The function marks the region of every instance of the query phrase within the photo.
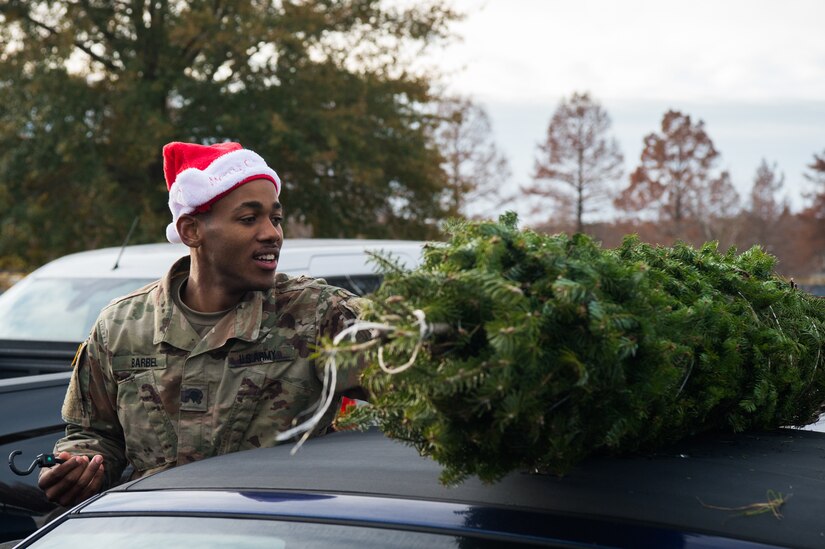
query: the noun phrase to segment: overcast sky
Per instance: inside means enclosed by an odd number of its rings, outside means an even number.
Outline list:
[[[509,158],[513,174],[510,187],[528,182],[538,144],[560,99],[576,91],[588,91],[606,108],[613,122],[613,132],[624,152],[626,173],[637,166],[644,135],[659,130],[662,116],[670,107],[704,120],[706,130],[722,155],[720,167],[729,170],[740,193],[747,194],[761,158],[776,163],[786,177],[786,192],[795,208],[803,204],[802,192],[807,188],[803,173],[815,154],[825,151],[825,1],[817,0],[567,0],[454,0],[454,4],[469,15],[453,28],[463,39],[438,53],[438,66],[448,72],[452,91],[472,96],[488,110],[493,122],[497,145]]]

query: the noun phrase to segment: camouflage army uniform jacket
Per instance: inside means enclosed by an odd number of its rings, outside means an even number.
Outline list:
[[[234,451],[276,445],[275,435],[291,426],[294,419],[320,398],[324,366],[310,357],[321,336],[333,336],[356,314],[358,297],[315,279],[277,274],[274,288],[266,292],[251,292],[201,340],[174,302],[170,290],[176,277],[188,276],[189,257],[179,260],[164,278],[111,303],[102,311],[86,342],[79,349],[62,411],[67,435],[56,443],[55,452],[66,451],[81,455],[103,454],[108,487],[120,477],[128,461],[135,468],[133,478],[184,463]],[[358,386],[358,372],[338,372],[337,393]]]

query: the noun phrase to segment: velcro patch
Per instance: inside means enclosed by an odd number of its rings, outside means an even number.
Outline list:
[[[180,411],[192,411],[203,412],[208,410],[208,387],[205,385],[187,385],[181,388],[181,398]]]

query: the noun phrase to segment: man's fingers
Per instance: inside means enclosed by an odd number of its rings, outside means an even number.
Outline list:
[[[74,495],[75,499],[79,502],[85,499],[84,494],[90,490],[90,486],[94,481],[102,467],[102,456],[98,455],[92,457],[80,478],[76,484],[77,491]]]
[[[104,478],[103,457],[99,455],[90,458],[86,456],[72,456],[67,453],[63,453],[57,457],[68,461],[47,470],[43,470],[38,483],[45,493],[48,499],[65,507],[69,507],[86,499],[97,493],[103,485]]]
[[[84,466],[80,474],[76,479],[72,477],[72,483],[69,485],[67,490],[58,497],[58,502],[66,508],[82,501],[81,495],[93,479],[102,462],[102,456],[97,455],[92,458],[82,456],[77,458]],[[68,482],[71,477],[67,475],[66,479]]]
[[[81,473],[76,470],[83,465],[70,455],[65,458],[61,457],[61,459],[66,459],[66,462],[52,467],[42,469],[38,481],[38,486],[45,492],[57,484],[61,482],[68,476],[74,475],[78,479]]]
[[[102,456],[96,455],[91,458],[83,473],[77,483],[83,487],[84,487],[90,483],[96,474],[98,470],[102,464]]]
[[[47,495],[54,501],[65,507],[70,506],[80,489],[78,482],[88,466],[89,458],[85,456],[76,456],[71,459],[77,462],[77,467],[64,476],[62,480],[47,491]]]
[[[100,463],[92,477],[80,494],[76,501],[79,503],[97,494],[100,490],[102,488],[105,477],[105,464],[103,463],[102,456],[94,456],[100,459]]]

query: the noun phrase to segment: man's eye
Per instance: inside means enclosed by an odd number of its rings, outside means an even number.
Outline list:
[[[273,225],[278,226],[283,220],[283,218],[279,216],[272,216],[270,219]]]
[[[243,223],[247,224],[254,223],[255,221],[255,217],[253,216],[246,216],[242,218],[239,220]]]

